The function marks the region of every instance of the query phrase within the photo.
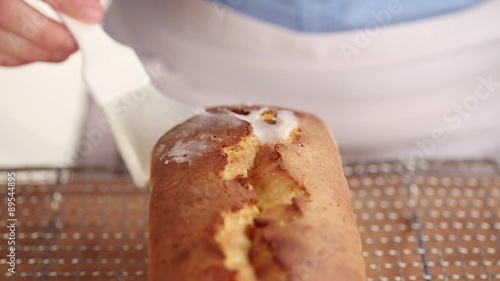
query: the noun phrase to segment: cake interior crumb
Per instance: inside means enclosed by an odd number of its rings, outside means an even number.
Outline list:
[[[253,246],[253,233],[262,216],[274,219],[280,224],[286,224],[296,217],[295,213],[290,213],[294,198],[307,197],[308,195],[300,184],[295,181],[279,164],[279,155],[273,161],[267,158],[269,151],[274,149],[274,145],[260,145],[252,133],[235,145],[224,148],[223,152],[227,155],[227,164],[221,176],[225,181],[247,178],[251,189],[255,192],[258,199],[257,203],[247,203],[241,208],[237,210],[227,210],[221,213],[222,223],[217,230],[215,238],[225,256],[224,264],[227,269],[236,271],[236,281],[279,280],[286,280],[286,272],[277,265],[270,265],[279,269],[272,272],[272,276],[259,276],[254,267],[274,263],[272,248],[258,254],[253,262],[250,254]],[[295,129],[289,138],[282,141],[289,144],[300,139],[300,129]],[[276,111],[267,111],[262,114],[262,120],[269,122],[276,118]],[[256,168],[256,160],[263,163],[258,163]]]

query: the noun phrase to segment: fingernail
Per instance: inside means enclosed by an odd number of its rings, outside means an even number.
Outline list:
[[[65,46],[66,50],[71,51],[75,50],[77,46],[76,42],[75,41],[72,37],[68,37],[70,38],[67,38],[65,42]]]
[[[86,21],[96,23],[101,21],[102,17],[102,13],[100,10],[96,9],[88,8],[84,8],[80,13],[81,18]]]

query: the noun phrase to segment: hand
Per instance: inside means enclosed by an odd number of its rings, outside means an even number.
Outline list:
[[[62,62],[78,49],[76,42],[64,25],[52,20],[51,20],[22,0],[0,0],[0,66],[18,66],[38,61],[53,62]],[[104,17],[104,11],[98,0],[43,0],[57,10],[82,21],[95,24],[101,22]]]

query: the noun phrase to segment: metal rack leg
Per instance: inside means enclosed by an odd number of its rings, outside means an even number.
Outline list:
[[[423,232],[422,228],[423,226],[421,216],[418,210],[419,196],[420,191],[419,187],[415,181],[415,175],[418,169],[416,162],[408,162],[403,164],[405,169],[404,179],[405,185],[407,189],[407,205],[409,209],[409,214],[408,221],[417,238],[417,253],[420,255],[422,264],[423,278],[426,281],[432,281],[432,274],[431,270],[429,266],[429,261],[426,244],[423,238]]]

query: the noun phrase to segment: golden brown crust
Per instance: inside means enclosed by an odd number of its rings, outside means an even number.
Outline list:
[[[355,223],[346,181],[343,175],[339,153],[329,131],[322,122],[313,116],[301,114],[299,116],[301,132],[299,141],[291,144],[278,144],[271,148],[267,147],[263,148],[257,157],[254,173],[258,173],[274,165],[277,174],[296,182],[298,187],[304,190],[303,196],[295,197],[290,205],[281,205],[261,213],[260,217],[268,221],[266,225],[255,229],[254,245],[267,244],[267,249],[272,248],[274,265],[267,262],[255,266],[261,281],[276,280],[267,275],[273,276],[274,272],[266,269],[277,265],[285,271],[286,280],[308,280],[312,281],[329,280],[365,280],[363,261],[361,257],[361,244]],[[259,255],[268,255],[263,250],[255,247],[251,253],[252,259],[259,259]],[[294,217],[287,220],[284,226],[279,222],[285,217],[282,212]],[[276,155],[280,156],[269,165],[270,159],[274,159]],[[251,178],[260,176],[253,174]]]
[[[301,113],[294,113],[299,121],[299,130],[287,140],[271,145],[260,145],[255,142],[250,124],[228,114],[227,108],[215,108],[210,113],[198,116],[177,127],[161,138],[153,150],[149,231],[150,239],[150,254],[149,277],[150,281],[167,280],[207,280],[282,281],[365,280],[360,240],[355,223],[347,185],[343,174],[339,153],[328,128],[316,117]],[[255,107],[229,108],[238,114],[255,109]],[[241,235],[235,243],[224,243],[231,236]],[[273,123],[273,115],[266,112],[266,120]]]

